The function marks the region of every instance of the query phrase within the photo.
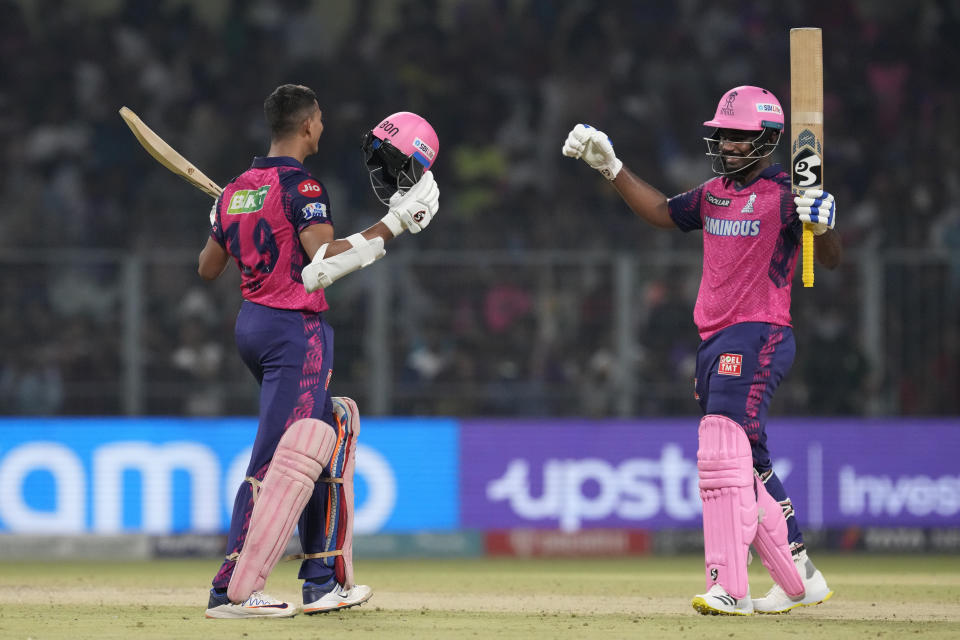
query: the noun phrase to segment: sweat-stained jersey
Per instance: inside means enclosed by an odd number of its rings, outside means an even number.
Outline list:
[[[791,327],[790,309],[792,284],[801,238],[802,225],[797,216],[788,175],[777,163],[762,172],[756,180],[738,189],[730,178],[717,177],[690,191],[675,196],[668,201],[670,215],[677,227],[684,231],[703,229],[703,272],[693,318],[703,341],[723,328],[742,322],[761,322]]]
[[[332,224],[329,198],[324,186],[311,176],[300,162],[291,157],[256,157],[250,168],[227,185],[217,203],[217,212],[210,236],[236,260],[242,276],[241,291],[245,300],[273,308],[317,312],[326,311],[328,307],[323,290],[308,294],[302,285],[301,270],[310,261],[299,242],[299,233],[312,224]]]

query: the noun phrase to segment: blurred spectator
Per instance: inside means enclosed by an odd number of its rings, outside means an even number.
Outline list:
[[[824,413],[857,413],[849,398],[863,392],[904,398],[897,411],[960,413],[960,394],[933,399],[928,377],[956,362],[956,325],[960,317],[960,215],[956,210],[960,91],[952,76],[960,11],[955,2],[879,3],[844,0],[775,7],[761,0],[728,5],[699,0],[671,4],[621,0],[602,3],[349,0],[175,0],[74,3],[57,0],[0,0],[0,53],[6,62],[0,72],[0,193],[6,206],[0,225],[0,259],[18,275],[0,282],[8,305],[0,314],[8,348],[0,361],[4,412],[121,412],[128,364],[144,364],[147,413],[231,413],[255,407],[255,395],[232,348],[230,281],[195,292],[192,258],[206,234],[208,198],[174,179],[138,148],[115,111],[126,104],[216,181],[224,183],[264,150],[261,105],[230,98],[264,94],[283,81],[318,87],[332,149],[358,148],[356,154],[320,154],[309,161],[330,192],[337,229],[354,230],[381,213],[367,190],[358,144],[363,131],[396,110],[418,111],[434,124],[441,141],[438,180],[445,189],[441,221],[417,241],[418,250],[493,250],[527,257],[538,251],[643,255],[694,246],[679,234],[647,234],[603,184],[567,180],[579,167],[560,156],[562,137],[576,121],[602,123],[629,164],[670,195],[688,189],[710,173],[695,126],[711,115],[721,92],[738,83],[770,86],[788,105],[787,30],[796,23],[824,25],[827,183],[838,195],[841,231],[851,256],[875,256],[877,251],[939,249],[948,255],[946,274],[884,273],[887,330],[918,341],[909,353],[887,345],[889,365],[877,386],[861,387],[864,363],[848,332],[863,323],[856,303],[840,305],[843,332],[810,336],[821,348],[841,350],[845,383],[826,389],[809,380],[809,392]],[[392,373],[397,376],[393,410],[458,414],[528,412],[604,415],[615,411],[627,376],[611,336],[612,274],[564,278],[567,262],[549,272],[532,261],[522,269],[436,269],[403,279]],[[636,284],[635,353],[626,357],[643,389],[634,390],[641,414],[689,412],[691,402],[675,394],[689,374],[690,331],[688,287],[669,290],[644,269]],[[351,320],[338,328],[337,388],[366,400],[370,356],[360,336],[374,291],[372,270],[330,295]],[[110,250],[97,265],[59,265],[64,248]],[[920,313],[905,323],[905,313],[941,299],[940,324]],[[126,312],[144,313],[140,335],[124,334]],[[56,350],[23,347],[16,337],[30,331]],[[41,252],[32,264],[58,264],[48,272],[25,267],[20,251]],[[139,268],[146,287],[131,301],[127,287]],[[44,304],[43,314],[19,314],[19,304]],[[828,361],[803,365],[809,376]],[[697,268],[684,266],[695,289]]]

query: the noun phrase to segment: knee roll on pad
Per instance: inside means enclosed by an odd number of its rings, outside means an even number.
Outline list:
[[[803,596],[805,591],[803,581],[793,560],[789,545],[787,523],[780,504],[768,493],[762,481],[758,475],[755,480],[758,507],[760,514],[756,537],[753,544],[761,560],[775,582],[781,586],[787,594],[795,598]]]
[[[747,559],[750,545],[756,536],[758,512],[754,486],[754,475],[750,444],[742,426],[725,416],[710,414],[701,419],[699,430],[698,468],[700,493],[703,504],[703,523],[707,590],[715,583],[719,584],[732,596],[739,599],[745,597],[748,591]]]
[[[336,442],[336,435],[330,425],[317,419],[301,419],[290,425],[281,438],[260,489],[258,498],[252,511],[249,529],[228,587],[228,598],[236,603],[245,601],[253,592],[261,590],[283,551],[324,467],[329,464]]]

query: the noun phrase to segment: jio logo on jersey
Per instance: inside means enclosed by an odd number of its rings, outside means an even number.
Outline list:
[[[322,194],[323,190],[319,183],[311,179],[301,182],[298,186],[298,192],[303,195],[310,197],[310,196],[315,197]]]

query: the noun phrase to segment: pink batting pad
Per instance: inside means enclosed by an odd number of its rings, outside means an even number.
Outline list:
[[[698,468],[700,493],[703,504],[703,522],[707,589],[717,582],[732,596],[738,599],[744,598],[748,592],[747,558],[749,546],[756,535],[758,510],[754,490],[754,475],[750,445],[746,435],[741,426],[727,417],[712,414],[702,417],[699,429]]]
[[[262,590],[269,575],[280,558],[303,510],[313,492],[315,483],[329,461],[336,443],[336,433],[327,423],[315,419],[301,419],[290,425],[282,436],[263,482],[251,516],[250,526],[226,592],[232,602],[239,603],[248,599],[253,592]]]
[[[758,476],[755,480],[758,506],[760,515],[756,536],[753,545],[766,568],[775,582],[781,586],[788,595],[795,598],[802,597],[805,591],[803,581],[793,560],[788,541],[788,526],[780,505],[767,491],[762,480]]]

